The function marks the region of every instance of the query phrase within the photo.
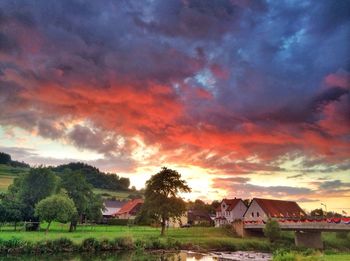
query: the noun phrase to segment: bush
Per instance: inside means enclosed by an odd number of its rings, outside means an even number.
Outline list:
[[[94,238],[86,238],[88,239],[84,239],[80,247],[82,251],[88,251],[86,252],[96,251],[100,249],[100,245],[99,241]]]
[[[273,242],[280,238],[281,234],[281,230],[279,225],[277,221],[269,219],[266,224],[263,230],[264,234],[269,240],[271,242]]]
[[[108,219],[107,221],[107,225],[112,225],[127,226],[129,223],[129,219],[118,219],[112,218],[114,219]]]
[[[132,237],[126,236],[128,237],[119,238],[117,239],[118,245],[121,249],[126,250],[130,250],[135,248],[135,246],[134,241]]]
[[[341,232],[336,232],[336,237],[340,239],[347,239],[349,232],[345,231],[339,231]]]

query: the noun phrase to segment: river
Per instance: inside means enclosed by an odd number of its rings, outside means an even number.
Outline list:
[[[254,252],[236,251],[238,252],[221,252],[201,253],[182,251],[175,253],[153,252],[135,252],[113,252],[91,253],[81,253],[42,255],[22,255],[0,256],[0,261],[61,261],[65,260],[72,261],[98,261],[102,260],[107,261],[211,261],[236,260],[243,261],[247,260],[264,261],[272,260],[271,254]]]

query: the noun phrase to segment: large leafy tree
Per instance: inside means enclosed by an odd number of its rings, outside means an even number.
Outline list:
[[[85,216],[94,220],[98,219],[98,215],[101,214],[101,210],[103,206],[102,200],[96,197],[93,192],[92,187],[87,181],[82,173],[78,171],[73,171],[66,169],[60,178],[62,178],[61,185],[63,189],[65,189],[69,197],[73,200],[76,207],[78,216],[72,219],[70,227],[70,231],[75,230],[77,225],[78,220],[82,221]]]
[[[4,208],[4,213],[5,221],[8,222],[12,222],[14,223],[14,227],[15,231],[17,227],[17,223],[23,220],[23,216],[22,211],[24,207],[23,204],[16,199],[10,200],[12,199],[6,198],[5,198],[2,203],[2,204]]]
[[[66,195],[62,194],[57,194],[48,197],[42,200],[36,205],[35,210],[35,215],[39,217],[40,221],[44,221],[49,222],[45,232],[48,232],[51,223],[54,221],[65,223],[71,220],[73,216],[75,216],[77,211],[74,204],[73,200]]]
[[[17,201],[23,205],[22,211],[23,219],[28,221],[30,220],[34,221],[37,220],[34,214],[34,208],[37,203],[41,200],[55,193],[56,193],[58,180],[52,171],[47,168],[41,167],[37,168],[32,168],[29,173],[19,177],[15,179],[14,183],[10,187],[7,195],[10,200]]]
[[[177,195],[181,192],[190,192],[191,190],[186,181],[181,179],[181,175],[177,171],[163,167],[161,171],[153,176],[146,182],[145,199],[145,203],[143,209],[147,211],[150,216],[154,216],[158,218],[161,222],[161,235],[164,235],[165,231],[166,223],[169,219],[174,218],[172,219],[179,218],[186,210],[186,203]]]

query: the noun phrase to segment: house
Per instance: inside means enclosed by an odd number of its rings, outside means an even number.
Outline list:
[[[142,199],[134,199],[129,201],[124,205],[121,208],[114,216],[120,219],[134,219],[141,208],[144,202]]]
[[[104,208],[102,211],[103,218],[106,219],[114,217],[114,216],[122,207],[122,206],[127,203],[122,201],[116,200],[106,200],[103,202]]]
[[[276,200],[268,199],[254,198],[251,202],[244,216],[245,221],[265,221],[270,218],[295,218],[300,219],[298,218],[306,217],[306,214],[300,207],[296,202],[292,201]]]
[[[166,226],[169,228],[178,228],[184,225],[188,224],[188,218],[187,213],[184,213],[180,218],[172,219],[173,218],[169,219],[166,223]]]
[[[189,209],[187,213],[188,219],[188,223],[191,225],[196,225],[201,224],[212,225],[213,223],[213,221],[209,213],[203,210]]]
[[[216,210],[215,226],[217,227],[232,223],[235,220],[239,219],[243,219],[244,213],[246,212],[247,208],[245,204],[242,199],[235,198],[233,199],[223,199],[219,206]]]

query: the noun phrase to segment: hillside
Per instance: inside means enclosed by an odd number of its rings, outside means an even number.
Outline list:
[[[61,176],[68,169],[72,171],[76,171],[81,172],[88,182],[93,186],[93,190],[96,194],[100,194],[103,198],[122,199],[127,199],[139,197],[143,195],[142,191],[133,190],[129,189],[130,184],[130,180],[112,173],[106,173],[102,172],[97,168],[87,164],[78,162],[53,167],[49,167],[56,175]],[[14,179],[19,176],[28,173],[30,170],[30,166],[25,163],[12,160],[10,155],[5,153],[0,152],[0,192],[6,192],[8,188],[13,182]]]
[[[4,164],[0,164],[0,192],[4,192],[7,191],[8,186],[12,184],[14,178],[18,177],[19,175],[28,173],[30,169],[31,168],[15,167]]]

